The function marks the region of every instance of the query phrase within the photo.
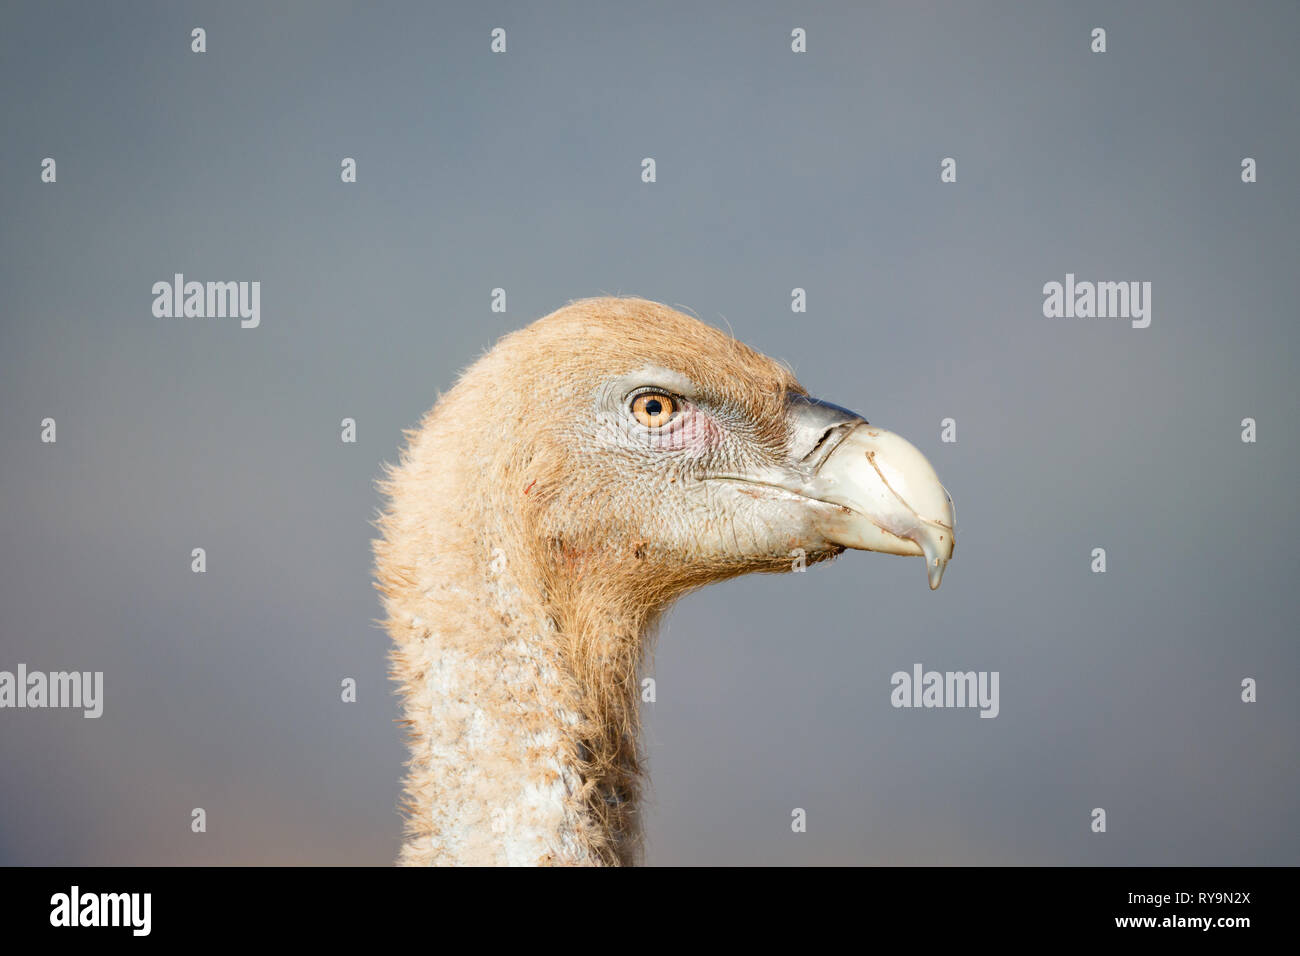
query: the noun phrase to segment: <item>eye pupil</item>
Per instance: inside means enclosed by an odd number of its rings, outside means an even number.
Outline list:
[[[667,424],[671,419],[676,407],[672,398],[666,394],[653,392],[642,394],[636,397],[632,404],[632,411],[638,421],[647,428],[658,428]]]

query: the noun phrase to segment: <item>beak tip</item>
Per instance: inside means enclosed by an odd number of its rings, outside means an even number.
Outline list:
[[[928,581],[930,590],[934,591],[939,589],[943,575],[946,569],[947,562],[936,557],[928,569]]]

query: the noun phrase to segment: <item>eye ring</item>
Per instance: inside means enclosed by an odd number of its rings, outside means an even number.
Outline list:
[[[659,428],[671,421],[678,408],[676,400],[665,392],[654,390],[649,390],[636,395],[631,402],[631,411],[639,423],[648,428]]]

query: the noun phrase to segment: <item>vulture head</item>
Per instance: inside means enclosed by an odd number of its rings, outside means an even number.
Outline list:
[[[628,862],[636,845],[638,671],[647,634],[669,603],[692,588],[744,573],[789,571],[855,549],[922,557],[930,589],[937,588],[954,547],[953,503],[929,463],[912,444],[851,411],[809,395],[786,367],[682,312],[638,298],[580,300],[504,338],[471,367],[426,417],[384,484],[390,503],[381,519],[376,568],[413,739],[406,862]]]

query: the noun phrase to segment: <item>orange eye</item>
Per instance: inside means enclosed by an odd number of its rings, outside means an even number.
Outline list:
[[[648,392],[637,395],[632,404],[632,412],[640,423],[651,428],[657,428],[667,423],[671,418],[675,409],[673,399],[664,393],[654,392]]]

